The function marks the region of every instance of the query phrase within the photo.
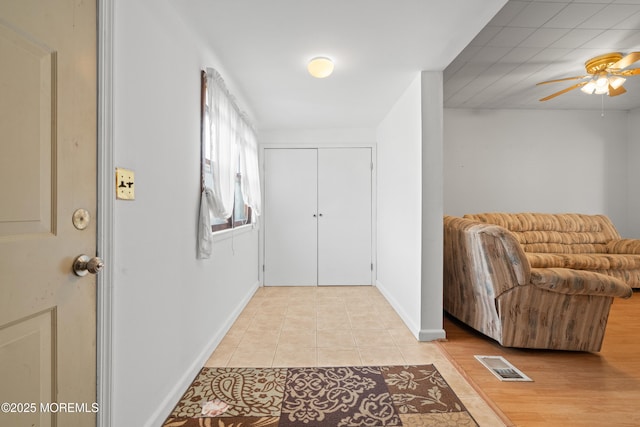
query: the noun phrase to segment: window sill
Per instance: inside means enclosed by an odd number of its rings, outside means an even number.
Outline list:
[[[219,241],[226,240],[234,236],[245,234],[252,231],[257,228],[257,224],[248,224],[237,227],[218,231],[213,233],[213,241],[215,242]]]

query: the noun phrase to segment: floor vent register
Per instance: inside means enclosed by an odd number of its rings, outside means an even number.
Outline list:
[[[475,355],[474,357],[481,363],[501,381],[534,381],[501,356],[495,356]]]

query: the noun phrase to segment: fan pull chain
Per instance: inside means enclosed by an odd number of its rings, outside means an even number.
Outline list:
[[[605,117],[604,104],[604,95],[605,94],[601,95],[601,117]]]

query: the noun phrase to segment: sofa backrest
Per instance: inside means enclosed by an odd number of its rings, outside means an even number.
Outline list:
[[[564,253],[568,254],[591,253],[607,253],[606,245],[608,241],[621,238],[610,219],[604,215],[591,215],[570,213],[564,214],[532,213],[482,213],[480,214],[467,214],[463,217],[481,222],[498,225],[511,231],[522,246],[525,252],[538,253]]]

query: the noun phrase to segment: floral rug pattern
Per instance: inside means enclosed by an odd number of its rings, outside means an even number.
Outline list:
[[[445,426],[454,427],[463,426],[478,427],[476,422],[433,365],[413,366],[325,367],[303,368],[203,368],[162,427],[325,427]]]

